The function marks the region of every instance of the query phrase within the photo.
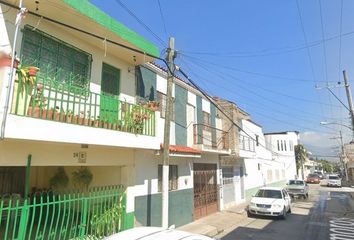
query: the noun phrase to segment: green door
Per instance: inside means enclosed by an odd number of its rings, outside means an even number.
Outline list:
[[[101,90],[100,109],[100,119],[106,122],[113,123],[117,123],[118,117],[119,102],[118,98],[120,89],[119,90],[120,82],[120,70],[110,65],[103,63],[102,68]]]

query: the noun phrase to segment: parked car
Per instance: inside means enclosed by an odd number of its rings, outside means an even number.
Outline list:
[[[337,175],[329,175],[327,182],[327,186],[329,187],[331,186],[342,187],[341,180],[341,178]]]
[[[309,174],[306,179],[306,183],[312,183],[319,184],[320,182],[320,177],[316,174]]]
[[[308,194],[309,190],[308,184],[305,181],[301,180],[289,180],[289,182],[287,184],[287,190],[290,196],[292,197],[297,196],[301,196],[304,198],[308,198]]]
[[[158,227],[139,227],[131,229],[117,233],[105,238],[107,240],[136,240],[141,239],[148,240],[177,240],[181,239],[186,240],[213,240],[213,238],[201,235],[189,233],[188,232],[172,229],[166,229]]]
[[[288,213],[291,213],[291,199],[289,195],[286,190],[282,188],[268,187],[264,187],[259,189],[257,193],[252,198],[248,207],[247,214],[250,218],[254,215],[272,216],[281,217],[282,219],[286,219]]]

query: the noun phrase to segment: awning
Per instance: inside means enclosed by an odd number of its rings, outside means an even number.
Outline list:
[[[170,156],[184,156],[199,157],[201,156],[201,152],[200,150],[185,146],[179,145],[170,145],[169,148],[170,152]],[[163,150],[163,144],[160,144],[160,149]]]

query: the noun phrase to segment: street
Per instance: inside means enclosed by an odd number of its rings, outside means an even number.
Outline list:
[[[329,188],[325,186],[315,185],[310,185],[310,195],[308,199],[294,199],[292,206],[292,214],[288,215],[286,220],[271,219],[267,217],[247,218],[241,222],[237,228],[232,230],[225,231],[216,237],[223,240],[248,240],[252,239],[263,240],[271,240],[278,239],[295,240],[299,239],[310,240],[354,240],[354,189],[350,188]]]

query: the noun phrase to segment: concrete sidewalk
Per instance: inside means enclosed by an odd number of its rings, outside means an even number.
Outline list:
[[[180,227],[177,229],[193,233],[205,235],[211,237],[213,237],[223,232],[227,229],[238,226],[239,223],[247,217],[245,209],[248,203],[244,203],[233,207],[231,207],[223,211],[219,212],[213,214]]]

